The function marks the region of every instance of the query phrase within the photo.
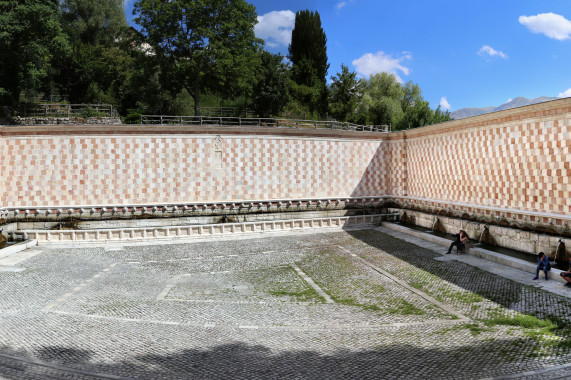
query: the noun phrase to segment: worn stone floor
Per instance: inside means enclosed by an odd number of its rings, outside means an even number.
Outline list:
[[[9,379],[425,379],[562,379],[571,377],[571,297],[487,271],[463,258],[437,252],[421,242],[406,241],[376,230],[267,234],[244,238],[155,245],[146,244],[75,248],[40,246],[0,260],[0,376]]]

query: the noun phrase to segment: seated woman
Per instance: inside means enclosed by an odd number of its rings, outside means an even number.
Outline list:
[[[467,234],[464,230],[459,230],[459,234],[456,234],[456,241],[452,242],[446,254],[450,254],[453,247],[456,246],[457,248],[457,254],[461,254],[466,245],[470,240],[470,239]]]
[[[549,257],[547,256],[542,252],[541,251],[538,255],[538,264],[536,268],[536,276],[532,280],[536,280],[540,277],[538,277],[540,269],[541,270],[543,270],[545,275],[545,280],[548,280],[548,272],[551,268],[550,262],[549,261]]]

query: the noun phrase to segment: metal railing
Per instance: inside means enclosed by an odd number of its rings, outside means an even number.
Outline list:
[[[200,110],[201,116],[214,117],[241,117],[252,118],[256,116],[254,110],[246,108],[230,107],[201,107]]]
[[[27,117],[80,117],[85,115],[89,117],[93,116],[106,117],[118,117],[118,113],[112,105],[108,104],[77,104],[55,103],[36,103],[25,105],[22,109],[22,116]]]
[[[347,122],[331,121],[298,120],[290,119],[266,118],[219,117],[205,116],[180,116],[158,115],[141,115],[141,124],[180,125],[211,126],[215,125],[220,126],[247,126],[270,127],[293,128],[320,129],[380,132],[391,132],[391,125],[360,125]]]

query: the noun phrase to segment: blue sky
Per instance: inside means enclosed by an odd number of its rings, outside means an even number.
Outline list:
[[[361,77],[367,77],[373,73],[385,71],[393,73],[404,82],[411,80],[420,86],[424,97],[434,109],[440,104],[451,111],[466,107],[498,106],[518,96],[533,98],[541,96],[571,96],[571,0],[480,0],[476,1],[424,0],[394,1],[370,0],[250,0],[256,7],[260,19],[255,33],[266,41],[266,48],[269,52],[286,54],[296,11],[306,9],[318,11],[327,37],[327,49],[330,66],[328,78],[340,71],[342,62]],[[131,19],[133,0],[126,0],[127,18]]]

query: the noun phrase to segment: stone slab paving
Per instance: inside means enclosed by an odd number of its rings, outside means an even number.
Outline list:
[[[0,378],[14,379],[230,379],[496,379],[527,378],[558,379],[571,377],[571,298],[509,278],[514,273],[492,273],[466,258],[443,256],[421,241],[406,241],[376,230],[318,233],[290,233],[174,244],[146,244],[75,248],[39,246],[0,260],[0,266],[19,269],[0,271]]]

